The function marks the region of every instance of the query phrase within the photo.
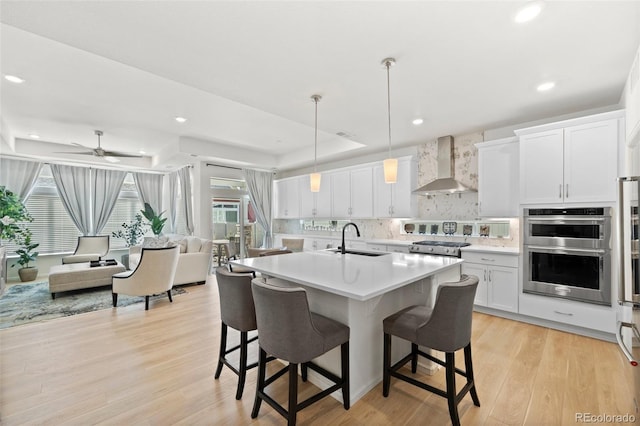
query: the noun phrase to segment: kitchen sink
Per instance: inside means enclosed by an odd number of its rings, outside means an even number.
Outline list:
[[[376,257],[386,255],[390,253],[385,252],[370,251],[352,250],[346,249],[344,254],[350,254],[363,256]],[[341,249],[330,249],[329,251],[334,253],[341,254]]]

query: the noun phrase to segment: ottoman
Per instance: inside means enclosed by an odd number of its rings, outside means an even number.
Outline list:
[[[117,261],[115,265],[91,267],[89,262],[81,263],[58,265],[52,266],[49,272],[49,289],[52,299],[55,299],[55,294],[59,292],[103,286],[112,285],[112,276],[117,273],[122,272],[126,270],[122,264]]]

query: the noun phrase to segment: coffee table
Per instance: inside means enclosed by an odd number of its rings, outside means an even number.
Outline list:
[[[55,299],[55,294],[66,291],[112,285],[112,276],[117,273],[125,271],[127,269],[120,263],[116,261],[116,265],[91,267],[89,262],[72,264],[56,265],[51,267],[49,273],[49,289],[52,299]]]

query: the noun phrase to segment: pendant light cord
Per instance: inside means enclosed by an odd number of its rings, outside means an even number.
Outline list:
[[[388,147],[389,153],[389,158],[391,155],[391,119],[390,96],[390,69],[391,63],[388,59],[385,64],[386,65],[387,73],[387,80],[388,114],[388,131],[389,149]]]
[[[314,174],[317,170],[317,147],[318,125],[318,102],[319,98],[316,96],[314,97],[315,107],[315,129],[314,150]]]

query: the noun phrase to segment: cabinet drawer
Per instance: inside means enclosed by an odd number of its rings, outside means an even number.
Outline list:
[[[462,251],[462,259],[468,262],[483,264],[489,266],[495,266],[518,267],[518,255],[514,254],[508,254],[492,252],[476,252]]]
[[[519,303],[519,313],[521,314],[558,322],[611,333],[615,332],[616,316],[615,312],[613,308],[578,302],[566,301],[550,297],[525,294],[520,294]]]

